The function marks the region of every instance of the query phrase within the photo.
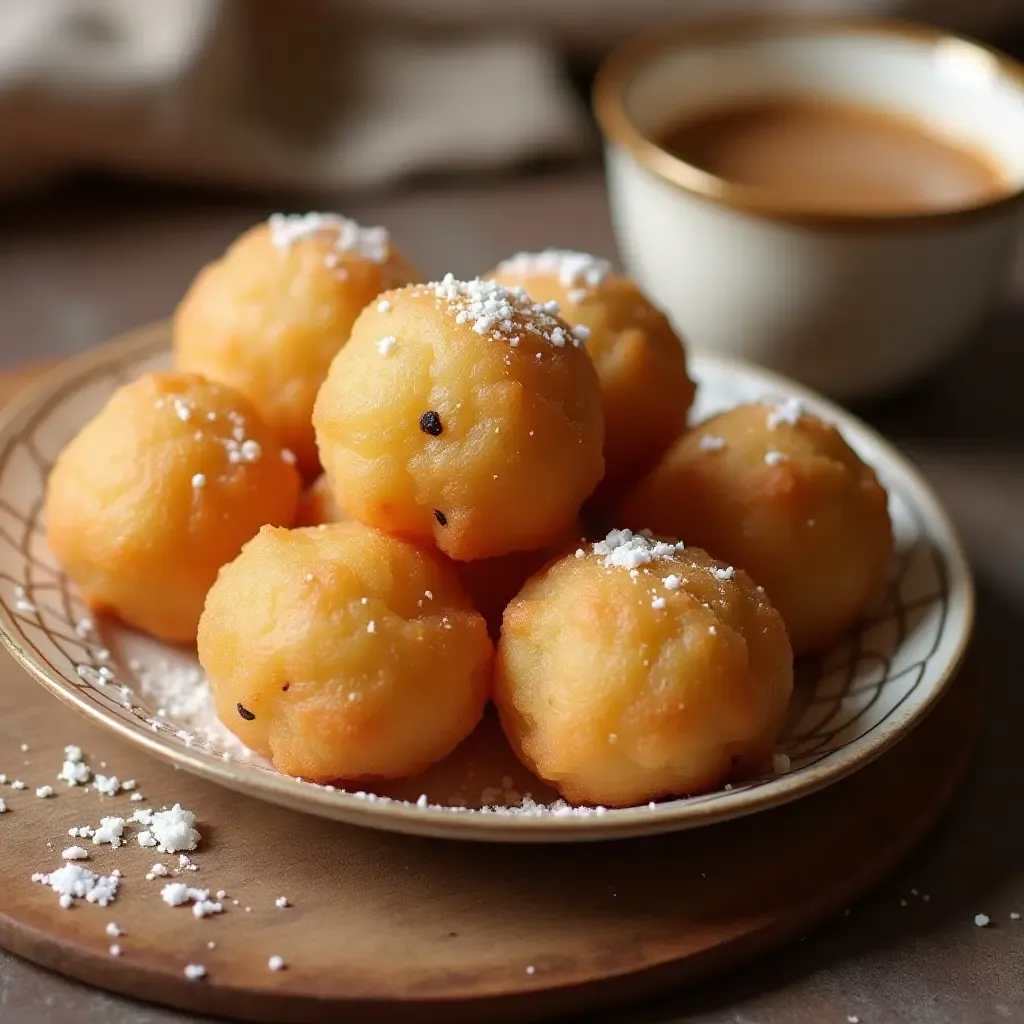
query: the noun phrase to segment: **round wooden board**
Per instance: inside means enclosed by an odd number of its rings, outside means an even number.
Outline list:
[[[5,655],[0,657],[0,771],[26,782],[25,790],[0,789],[9,811],[0,817],[5,893],[0,905],[0,944],[32,961],[95,985],[179,1008],[256,1021],[401,1020],[531,1020],[626,1001],[707,978],[799,935],[842,910],[891,870],[934,824],[964,770],[980,719],[981,687],[978,679],[962,675],[921,727],[890,752],[852,777],[811,798],[748,819],[665,837],[588,846],[482,847],[367,831],[304,816],[246,798],[167,767],[87,722],[49,696]],[[82,903],[65,912],[49,888],[29,883],[31,873],[57,868],[72,825],[97,825],[101,816],[178,802],[197,813],[203,840],[194,858],[201,870],[175,875],[192,886],[227,891],[226,913],[197,921],[187,908],[169,908],[159,897],[165,879],[145,880],[149,866],[158,860],[177,871],[177,859],[131,843],[117,850],[90,846],[90,867],[106,873],[118,867],[124,875],[116,902],[106,909]],[[137,781],[146,803],[66,787],[54,779],[67,743],[82,745],[93,768]],[[189,983],[182,972],[189,962],[206,966],[206,980]],[[288,966],[277,973],[267,969],[269,956],[282,955]],[[33,790],[53,784],[56,796],[40,800]],[[115,940],[104,931],[114,921],[125,933]],[[116,959],[107,950],[116,940],[123,952]],[[291,901],[285,910],[274,906],[279,895]]]

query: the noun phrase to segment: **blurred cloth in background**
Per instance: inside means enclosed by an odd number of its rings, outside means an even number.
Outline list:
[[[382,185],[417,173],[497,170],[535,159],[578,155],[593,144],[584,107],[565,74],[565,55],[594,59],[624,37],[662,22],[741,11],[895,15],[934,21],[956,29],[991,36],[1024,20],[1023,0],[521,0],[31,0],[0,0],[0,191],[36,187],[67,170],[86,167],[249,188],[321,190]]]

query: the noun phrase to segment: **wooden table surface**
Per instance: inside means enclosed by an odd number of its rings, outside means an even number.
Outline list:
[[[1019,652],[1024,616],[1024,268],[1020,262],[1003,311],[943,371],[910,393],[857,409],[917,461],[952,511],[970,551],[979,581],[979,626],[966,670],[984,674],[989,688],[988,717],[978,754],[961,793],[935,835],[895,878],[839,923],[709,988],[600,1019],[628,1024],[842,1024],[852,1014],[865,1024],[985,1024],[1024,1020],[1024,922],[1011,922],[1010,911],[1024,912],[1024,816],[1021,812],[1020,730],[1024,722],[1024,691]],[[166,316],[196,270],[246,226],[270,212],[268,205],[146,190],[85,185],[7,211],[0,232],[0,369],[70,354],[137,324]],[[432,274],[479,272],[514,250],[555,244],[614,254],[600,174],[589,170],[550,172],[496,183],[424,188],[405,194],[334,204],[356,217],[387,223],[410,256]],[[0,952],[0,1024],[186,1024],[198,1019],[117,998],[52,975]],[[972,919],[980,911],[991,916],[995,927],[977,928]],[[903,899],[913,887],[932,896],[930,902]]]

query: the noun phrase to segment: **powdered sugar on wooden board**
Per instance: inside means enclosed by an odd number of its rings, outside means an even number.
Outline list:
[[[127,845],[126,830],[137,825],[141,830],[136,834],[141,845],[156,845],[163,853],[195,849],[202,837],[196,827],[196,814],[176,804],[169,808],[155,809],[139,808],[128,818],[105,816],[96,828],[85,825],[72,827],[67,831],[74,836],[91,837],[93,844],[108,844],[113,850]],[[63,849],[60,854],[63,864],[50,870],[36,871],[31,876],[31,882],[48,887],[56,896],[60,907],[68,911],[77,905],[88,904],[105,907],[118,900],[123,874],[119,867],[107,872],[82,864],[92,856],[85,846],[73,845]],[[160,894],[164,903],[171,908],[189,905],[196,920],[223,913],[224,907],[219,899],[227,894],[221,889],[217,900],[211,899],[209,889],[192,887],[181,881],[171,881],[164,885]],[[177,862],[179,871],[198,871],[198,867],[186,853],[180,853]],[[84,754],[79,747],[68,747],[65,754],[69,763],[84,764]],[[116,796],[119,787],[91,788],[98,799],[104,801]],[[164,864],[156,863],[145,878],[149,880],[172,873]],[[118,939],[124,932],[115,922],[107,922],[104,935]],[[197,964],[184,967],[188,977],[197,981],[206,974]],[[120,943],[108,946],[108,955],[120,957],[123,951]],[[83,799],[90,799],[87,789],[80,789]],[[142,841],[148,836],[152,843]]]
[[[133,813],[130,820],[148,826],[137,835],[138,845],[146,847],[154,847],[163,853],[176,853],[183,850],[194,850],[202,836],[194,827],[197,818],[192,812],[184,809],[177,803],[171,808],[159,811],[140,809]]]
[[[32,875],[31,881],[49,886],[58,896],[60,904],[64,909],[69,909],[75,900],[82,900],[105,907],[115,899],[119,885],[119,877],[112,874],[105,876],[97,873],[76,863],[69,862],[51,872],[38,872]]]

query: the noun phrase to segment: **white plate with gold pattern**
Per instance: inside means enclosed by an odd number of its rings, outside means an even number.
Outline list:
[[[365,792],[312,784],[282,775],[243,748],[215,721],[194,653],[162,644],[114,624],[92,623],[81,600],[48,550],[41,518],[47,473],[60,450],[99,409],[115,388],[145,371],[170,365],[169,331],[162,325],[141,330],[67,363],[9,410],[0,429],[0,634],[21,666],[57,696],[125,739],[178,766],[250,796],[352,824],[441,837],[495,841],[593,840],[660,833],[703,825],[768,809],[823,788],[868,763],[909,732],[943,694],[961,661],[973,623],[973,589],[969,568],[950,520],[918,473],[883,439],[848,413],[801,387],[758,368],[705,355],[691,359],[699,387],[696,418],[766,395],[798,397],[810,410],[835,423],[888,489],[897,548],[886,598],[873,613],[823,656],[798,664],[796,688],[779,749],[789,770],[710,793],[628,809],[571,808],[517,763],[491,716],[448,760],[422,776]]]

